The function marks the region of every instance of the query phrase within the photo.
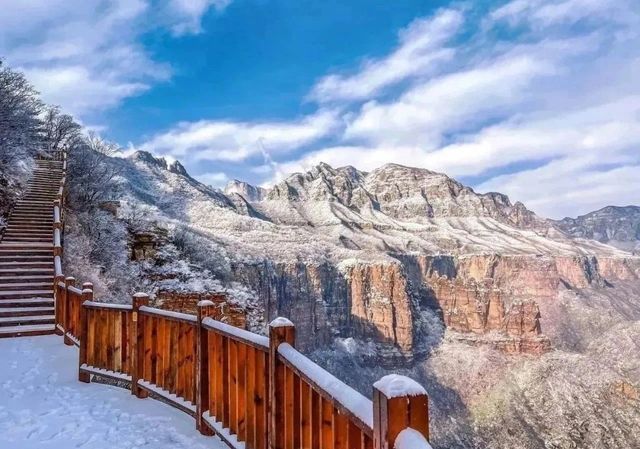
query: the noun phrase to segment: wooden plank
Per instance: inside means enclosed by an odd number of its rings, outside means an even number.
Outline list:
[[[152,346],[151,339],[154,317],[148,315],[144,317],[143,323],[144,329],[144,362],[143,379],[149,382],[151,378],[152,358]]]
[[[105,367],[110,370],[114,370],[115,363],[114,360],[114,355],[115,335],[114,328],[115,324],[114,319],[114,312],[110,310],[105,310],[106,316],[106,327],[107,325],[106,334],[107,334],[106,365]]]
[[[364,443],[363,438],[364,435],[360,428],[350,421],[347,421],[347,447],[351,449],[364,449],[363,447]]]
[[[125,314],[115,310],[114,314],[113,333],[114,331],[113,350],[113,359],[114,363],[113,367],[114,371],[118,372],[122,372],[122,322]]]
[[[387,399],[387,413],[381,416],[383,423],[382,422],[383,428],[387,428],[387,441],[389,449],[392,449],[396,438],[399,433],[407,427],[409,426],[409,419],[407,405],[407,397],[399,397]],[[387,422],[385,426],[384,419],[386,416]]]
[[[256,360],[256,349],[251,346],[242,344],[244,345],[246,353],[246,357],[245,376],[246,380],[244,401],[245,405],[245,435],[244,440],[246,444],[246,449],[255,449],[256,445],[255,437],[256,435],[255,405],[254,398],[255,394]]]
[[[293,378],[293,429],[292,427],[293,435],[293,448],[301,448],[301,399],[300,395],[301,389],[300,385],[301,383],[300,377],[294,372],[292,370]]]
[[[321,419],[321,410],[320,395],[312,388],[310,388],[311,396],[311,414],[312,412],[311,421],[311,447],[314,449],[320,449],[320,441],[322,424]]]
[[[222,386],[223,402],[222,419],[223,427],[230,427],[230,415],[231,417],[230,408],[230,378],[229,351],[230,339],[226,337],[223,337],[222,346]]]
[[[374,445],[373,438],[365,434],[363,434],[363,448],[366,449],[373,449]]]
[[[333,449],[333,406],[332,402],[323,397],[320,398],[321,406],[321,436],[320,441],[322,449]]]
[[[167,321],[163,321],[164,331],[165,336],[163,348],[164,350],[163,357],[164,361],[163,388],[166,390],[170,390],[171,383],[170,378],[172,371],[172,363],[174,362],[171,357],[172,353],[172,322]]]
[[[195,363],[196,353],[196,336],[195,327],[190,324],[186,324],[185,331],[185,348],[186,354],[185,369],[186,373],[185,380],[185,398],[195,404],[196,402],[195,388],[196,374],[196,367]]]
[[[224,376],[223,372],[224,360],[224,344],[225,344],[223,336],[214,333],[215,348],[215,396],[215,415],[218,421],[222,422],[223,420],[225,404],[224,403]]]
[[[311,422],[312,417],[311,400],[312,390],[306,382],[300,380],[299,384],[300,388],[300,422],[300,448],[307,449],[311,448],[311,431],[312,427]]]
[[[108,368],[108,349],[109,345],[108,320],[108,310],[100,310],[100,323],[98,332],[96,333],[99,337],[100,343],[100,367]]]
[[[237,359],[238,345],[237,341],[229,338],[229,392],[230,390],[229,399],[230,423],[229,427],[232,433],[237,434],[238,430],[238,367]]]
[[[185,350],[185,330],[183,322],[178,322],[174,324],[178,328],[177,341],[177,368],[176,373],[175,394],[179,397],[185,398],[185,361],[186,357]]]
[[[381,393],[378,389],[374,388],[372,400],[373,404],[373,446],[376,448],[382,448],[384,443],[384,439],[382,433],[382,411],[381,409],[385,407],[386,402],[383,397]]]
[[[261,351],[257,351],[256,356],[255,379],[255,384],[254,401],[256,421],[256,434],[255,438],[256,444],[256,449],[266,449],[268,442],[267,436],[268,422],[267,404],[268,390],[268,359],[267,353]]]
[[[168,371],[169,371],[167,378],[167,385],[166,390],[175,393],[176,391],[176,376],[178,369],[178,355],[179,357],[178,344],[179,322],[169,321],[167,323],[170,329],[170,344],[169,346],[170,350]]]
[[[209,382],[208,386],[209,388],[209,402],[207,405],[206,410],[208,410],[212,416],[215,416],[215,362],[215,336],[213,332],[203,329],[204,332],[208,341],[207,345],[208,351],[208,355],[207,359],[208,361],[206,369],[208,370]]]
[[[409,426],[414,429],[417,430],[429,439],[429,428],[428,405],[428,399],[427,395],[418,395],[408,397],[409,403]]]
[[[236,341],[237,349],[237,412],[237,437],[239,441],[246,441],[246,365],[247,347],[244,343]]]
[[[95,339],[95,325],[96,327],[95,318],[95,310],[87,309],[88,328],[87,339],[87,364],[90,366],[95,366],[96,361],[95,352],[96,348]]]
[[[157,385],[158,380],[157,373],[157,364],[159,347],[158,340],[158,329],[160,320],[156,317],[151,317],[152,326],[151,327],[151,365],[149,382],[153,384]]]
[[[338,408],[334,406],[333,411],[333,435],[334,449],[348,449],[348,423],[349,425],[348,417],[344,414],[340,412]]]
[[[294,445],[294,420],[294,374],[292,370],[285,366],[284,373],[285,382],[284,387],[284,431],[285,441],[284,448],[287,449],[297,449]]]
[[[156,372],[155,377],[156,381],[156,385],[161,388],[164,388],[165,380],[165,362],[166,364],[165,355],[166,352],[165,347],[166,342],[165,338],[166,322],[165,320],[159,320],[156,332],[157,347],[156,360]]]
[[[127,374],[131,374],[131,357],[132,339],[131,339],[129,323],[130,323],[132,317],[131,312],[127,311],[123,313],[122,326],[122,371]]]

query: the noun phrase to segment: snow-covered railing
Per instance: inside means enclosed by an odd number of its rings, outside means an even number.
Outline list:
[[[70,345],[77,343],[77,329],[77,320],[79,320],[80,304],[68,305],[69,301],[79,302],[80,300],[76,298],[77,294],[67,291],[67,285],[62,267],[63,236],[64,228],[63,213],[67,163],[67,151],[65,149],[40,157],[43,159],[62,161],[62,175],[56,198],[53,204],[52,215],[53,213],[53,223],[52,238],[54,261],[54,292],[56,327],[56,332],[65,335],[65,343]],[[69,329],[75,325],[76,327],[74,330]]]
[[[165,391],[168,398],[175,394],[177,406],[185,402],[195,404],[196,388],[195,370],[196,356],[196,327],[197,321],[195,316],[148,307],[148,296],[144,294],[136,294],[133,299],[132,322],[132,338],[135,338],[135,348],[133,357],[137,359],[134,363],[135,368],[132,372],[132,391],[139,397],[144,397],[155,389]]]
[[[75,278],[71,277],[64,278],[64,276],[58,274],[58,267],[55,267],[56,275],[54,285],[55,305],[56,327],[65,337],[65,344],[70,345],[78,345],[79,337],[81,333],[82,311],[82,303],[87,300],[93,298],[93,284],[89,282],[84,283],[81,290],[75,286],[76,282]],[[87,297],[87,292],[91,293]],[[55,260],[59,261],[59,257]]]
[[[135,294],[131,305],[97,303],[91,299],[91,290],[85,289],[79,327],[80,354],[79,369],[81,381],[89,382],[91,374],[130,382],[132,393],[141,399],[151,395],[171,403],[181,410],[195,417],[197,430],[206,435],[216,434],[232,448],[243,449],[334,448],[383,449],[418,444],[415,449],[429,449],[427,394],[419,384],[403,376],[386,376],[373,386],[373,402],[343,383],[295,349],[295,327],[288,319],[278,318],[269,325],[269,338],[213,320],[215,306],[210,300],[198,303],[197,316],[161,310],[148,306],[148,294]],[[73,295],[77,289],[69,285],[65,290]]]
[[[374,385],[372,402],[307,358],[295,349],[295,326],[286,319],[275,319],[270,326],[270,399],[272,448],[323,447],[392,449],[400,431],[410,428],[421,434],[426,442],[429,436],[427,398],[426,392],[414,381],[402,376],[387,376]],[[430,449],[428,444],[415,449]]]
[[[132,305],[103,303],[86,300],[82,303],[81,322],[81,341],[80,370],[79,379],[88,383],[90,375],[99,372],[105,377],[110,377],[118,380],[131,379],[131,335],[132,330],[131,319],[133,310]]]
[[[211,317],[214,313],[214,304],[210,301],[201,301],[198,305],[197,374],[198,378],[197,403],[197,428],[204,434],[215,433],[232,448],[241,445],[249,449],[266,449],[268,444],[269,384],[269,339],[215,320]]]

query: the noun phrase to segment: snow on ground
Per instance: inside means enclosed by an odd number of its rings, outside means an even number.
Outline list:
[[[113,449],[149,448],[154,449],[204,448],[223,449],[227,448],[218,438],[201,436],[195,429],[195,421],[187,415],[169,406],[152,399],[136,399],[128,390],[96,383],[86,384],[77,381],[78,352],[76,348],[64,346],[61,338],[56,336],[0,339],[0,448],[23,449],[56,449],[60,448]]]

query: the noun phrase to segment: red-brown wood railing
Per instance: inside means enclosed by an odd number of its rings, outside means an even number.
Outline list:
[[[65,344],[79,346],[79,381],[88,382],[95,375],[128,382],[134,395],[143,399],[151,394],[163,399],[196,418],[196,428],[205,435],[216,434],[232,448],[261,449],[392,449],[400,433],[412,432],[412,441],[421,440],[416,449],[429,449],[428,397],[421,387],[409,379],[400,377],[391,380],[411,386],[407,394],[396,394],[388,379],[374,384],[372,402],[324,370],[295,349],[295,326],[283,317],[275,320],[269,325],[269,337],[261,336],[212,319],[214,304],[208,300],[199,302],[197,316],[165,311],[148,306],[148,296],[139,292],[129,306],[94,302],[92,283],[85,283],[78,289],[74,278],[64,277],[62,266],[64,188],[66,167],[66,153],[61,156],[63,163],[63,176],[57,200],[54,205],[54,244],[56,328],[64,337]]]
[[[132,305],[118,305],[93,302],[91,289],[85,288],[81,294],[84,299],[76,332],[80,344],[79,379],[86,382],[94,375],[130,382],[132,393],[142,399],[152,395],[161,398],[196,418],[196,426],[204,435],[216,434],[232,448],[263,449],[344,449],[390,448],[401,431],[410,427],[424,437],[425,445],[429,435],[426,393],[415,382],[411,394],[396,396],[375,385],[373,402],[360,394],[324,370],[295,349],[295,326],[283,317],[273,321],[268,338],[211,319],[214,304],[206,300],[198,304],[198,316],[166,311],[148,306],[148,295],[135,294]],[[67,285],[67,299],[75,288]]]

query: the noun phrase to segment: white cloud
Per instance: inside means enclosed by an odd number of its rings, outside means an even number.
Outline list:
[[[496,177],[489,181],[478,186],[478,191],[500,191],[525,202],[528,207],[546,216],[558,219],[568,216],[576,216],[583,213],[599,209],[607,205],[637,205],[640,197],[640,164],[601,168],[591,160],[584,160],[578,157],[574,159],[567,158],[554,161],[539,168]]]
[[[202,31],[201,26],[201,22],[204,15],[211,7],[218,11],[222,11],[230,4],[232,0],[169,0],[168,5],[172,31],[176,35],[181,35],[191,33],[198,33]]]
[[[347,128],[345,136],[350,139],[361,139],[371,144],[384,145],[419,145],[426,149],[432,148],[440,144],[445,133],[469,126],[471,122],[485,121],[493,115],[500,113],[513,104],[521,101],[523,96],[528,94],[528,88],[534,78],[552,73],[554,68],[545,61],[526,56],[515,57],[498,60],[486,65],[441,76],[411,89],[394,101],[384,104],[373,101],[365,104]]]
[[[439,12],[433,17],[418,19],[413,22],[405,29],[400,32],[398,49],[385,58],[368,60],[363,63],[359,72],[350,76],[333,74],[324,77],[313,88],[310,97],[320,102],[366,99],[387,87],[414,76],[423,76],[438,64],[451,59],[454,55],[454,50],[442,46],[460,30],[463,22],[463,16],[460,11],[448,9]]]
[[[489,20],[493,22],[504,21],[513,26],[526,23],[538,28],[542,28],[554,25],[566,26],[584,20],[596,22],[611,21],[623,23],[627,22],[628,12],[634,10],[638,12],[637,2],[625,0],[608,1],[604,0],[559,0],[555,1],[545,0],[514,0],[495,10],[489,15]]]
[[[224,172],[210,172],[201,174],[194,176],[196,179],[204,184],[216,187],[220,187],[225,185],[229,178]]]
[[[159,134],[143,144],[140,149],[162,155],[167,154],[190,161],[214,160],[223,161],[241,161],[258,154],[284,154],[312,143],[330,134],[340,124],[335,111],[321,110],[315,114],[296,121],[286,122],[240,122],[207,120],[181,123],[165,133]]]
[[[176,31],[177,27],[182,27],[181,34],[198,31],[201,17],[211,7],[222,9],[231,0],[163,0],[158,3],[147,0],[28,0],[20,1],[0,0],[0,28],[2,35],[0,42],[0,56],[6,58],[8,64],[25,72],[47,102],[56,104],[81,119],[118,105],[126,98],[140,94],[170,77],[171,69],[165,64],[156,62],[140,42],[141,34],[165,25]]]

